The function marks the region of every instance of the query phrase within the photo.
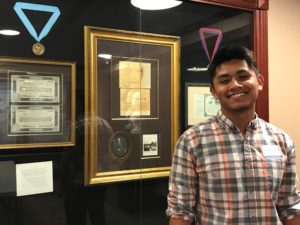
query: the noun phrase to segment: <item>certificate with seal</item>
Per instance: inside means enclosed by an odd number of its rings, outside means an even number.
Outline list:
[[[61,92],[60,87],[61,86],[60,82],[62,74],[56,74],[51,76],[38,73],[34,75],[31,75],[26,72],[10,71],[11,85],[11,102],[51,102],[58,103],[60,100],[60,96]]]
[[[9,135],[28,134],[28,135],[32,134],[41,133],[48,132],[46,133],[60,132],[60,122],[59,118],[60,113],[60,109],[59,105],[50,105],[46,106],[42,105],[11,105],[10,126],[10,130]]]

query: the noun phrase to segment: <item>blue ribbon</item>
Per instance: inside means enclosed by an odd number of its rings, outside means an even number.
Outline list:
[[[34,39],[38,42],[47,35],[56,21],[60,15],[60,10],[55,6],[43,5],[39,4],[35,4],[20,2],[16,2],[15,6],[14,4],[14,9],[17,14],[27,29]],[[24,9],[28,10],[39,11],[49,12],[53,14],[51,16],[39,35],[38,36],[36,31],[27,17],[24,13],[23,11]]]

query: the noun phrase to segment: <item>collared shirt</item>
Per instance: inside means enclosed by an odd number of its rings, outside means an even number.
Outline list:
[[[196,219],[196,225],[250,225],[254,224],[261,225],[281,225],[281,221],[291,216],[300,214],[300,195],[296,188],[297,182],[295,160],[295,150],[293,142],[286,133],[256,116],[248,125],[245,135],[243,137],[237,127],[219,111],[218,115],[203,123],[198,124],[185,131],[178,140],[175,148],[169,182],[168,208],[166,212],[168,216],[192,221]]]

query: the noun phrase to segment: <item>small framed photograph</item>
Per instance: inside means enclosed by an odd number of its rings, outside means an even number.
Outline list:
[[[56,61],[51,61],[32,59],[8,58],[0,58],[0,122],[2,125],[0,128],[0,149],[7,149],[47,147],[75,146],[75,79],[76,65],[74,62]]]
[[[159,157],[158,140],[158,134],[143,134],[142,137],[143,141],[142,139],[143,146],[142,147],[142,159],[146,159],[150,157]]]
[[[210,89],[209,84],[197,83],[193,83],[187,82],[185,85],[185,91],[186,111],[186,118],[185,122],[186,124],[186,128],[187,128],[200,122],[203,122],[210,118],[210,117],[215,116],[220,109],[220,105],[219,101],[214,98],[210,91]]]

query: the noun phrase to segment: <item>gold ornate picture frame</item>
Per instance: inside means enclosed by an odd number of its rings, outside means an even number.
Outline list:
[[[93,27],[85,26],[85,33],[85,185],[89,185],[161,177],[165,177],[169,175],[173,151],[179,132],[179,57],[180,37],[170,36]]]
[[[49,147],[75,146],[75,80],[76,66],[74,62],[51,61],[31,59],[7,58],[0,58],[0,115],[2,125],[0,129],[0,149],[15,149]]]

